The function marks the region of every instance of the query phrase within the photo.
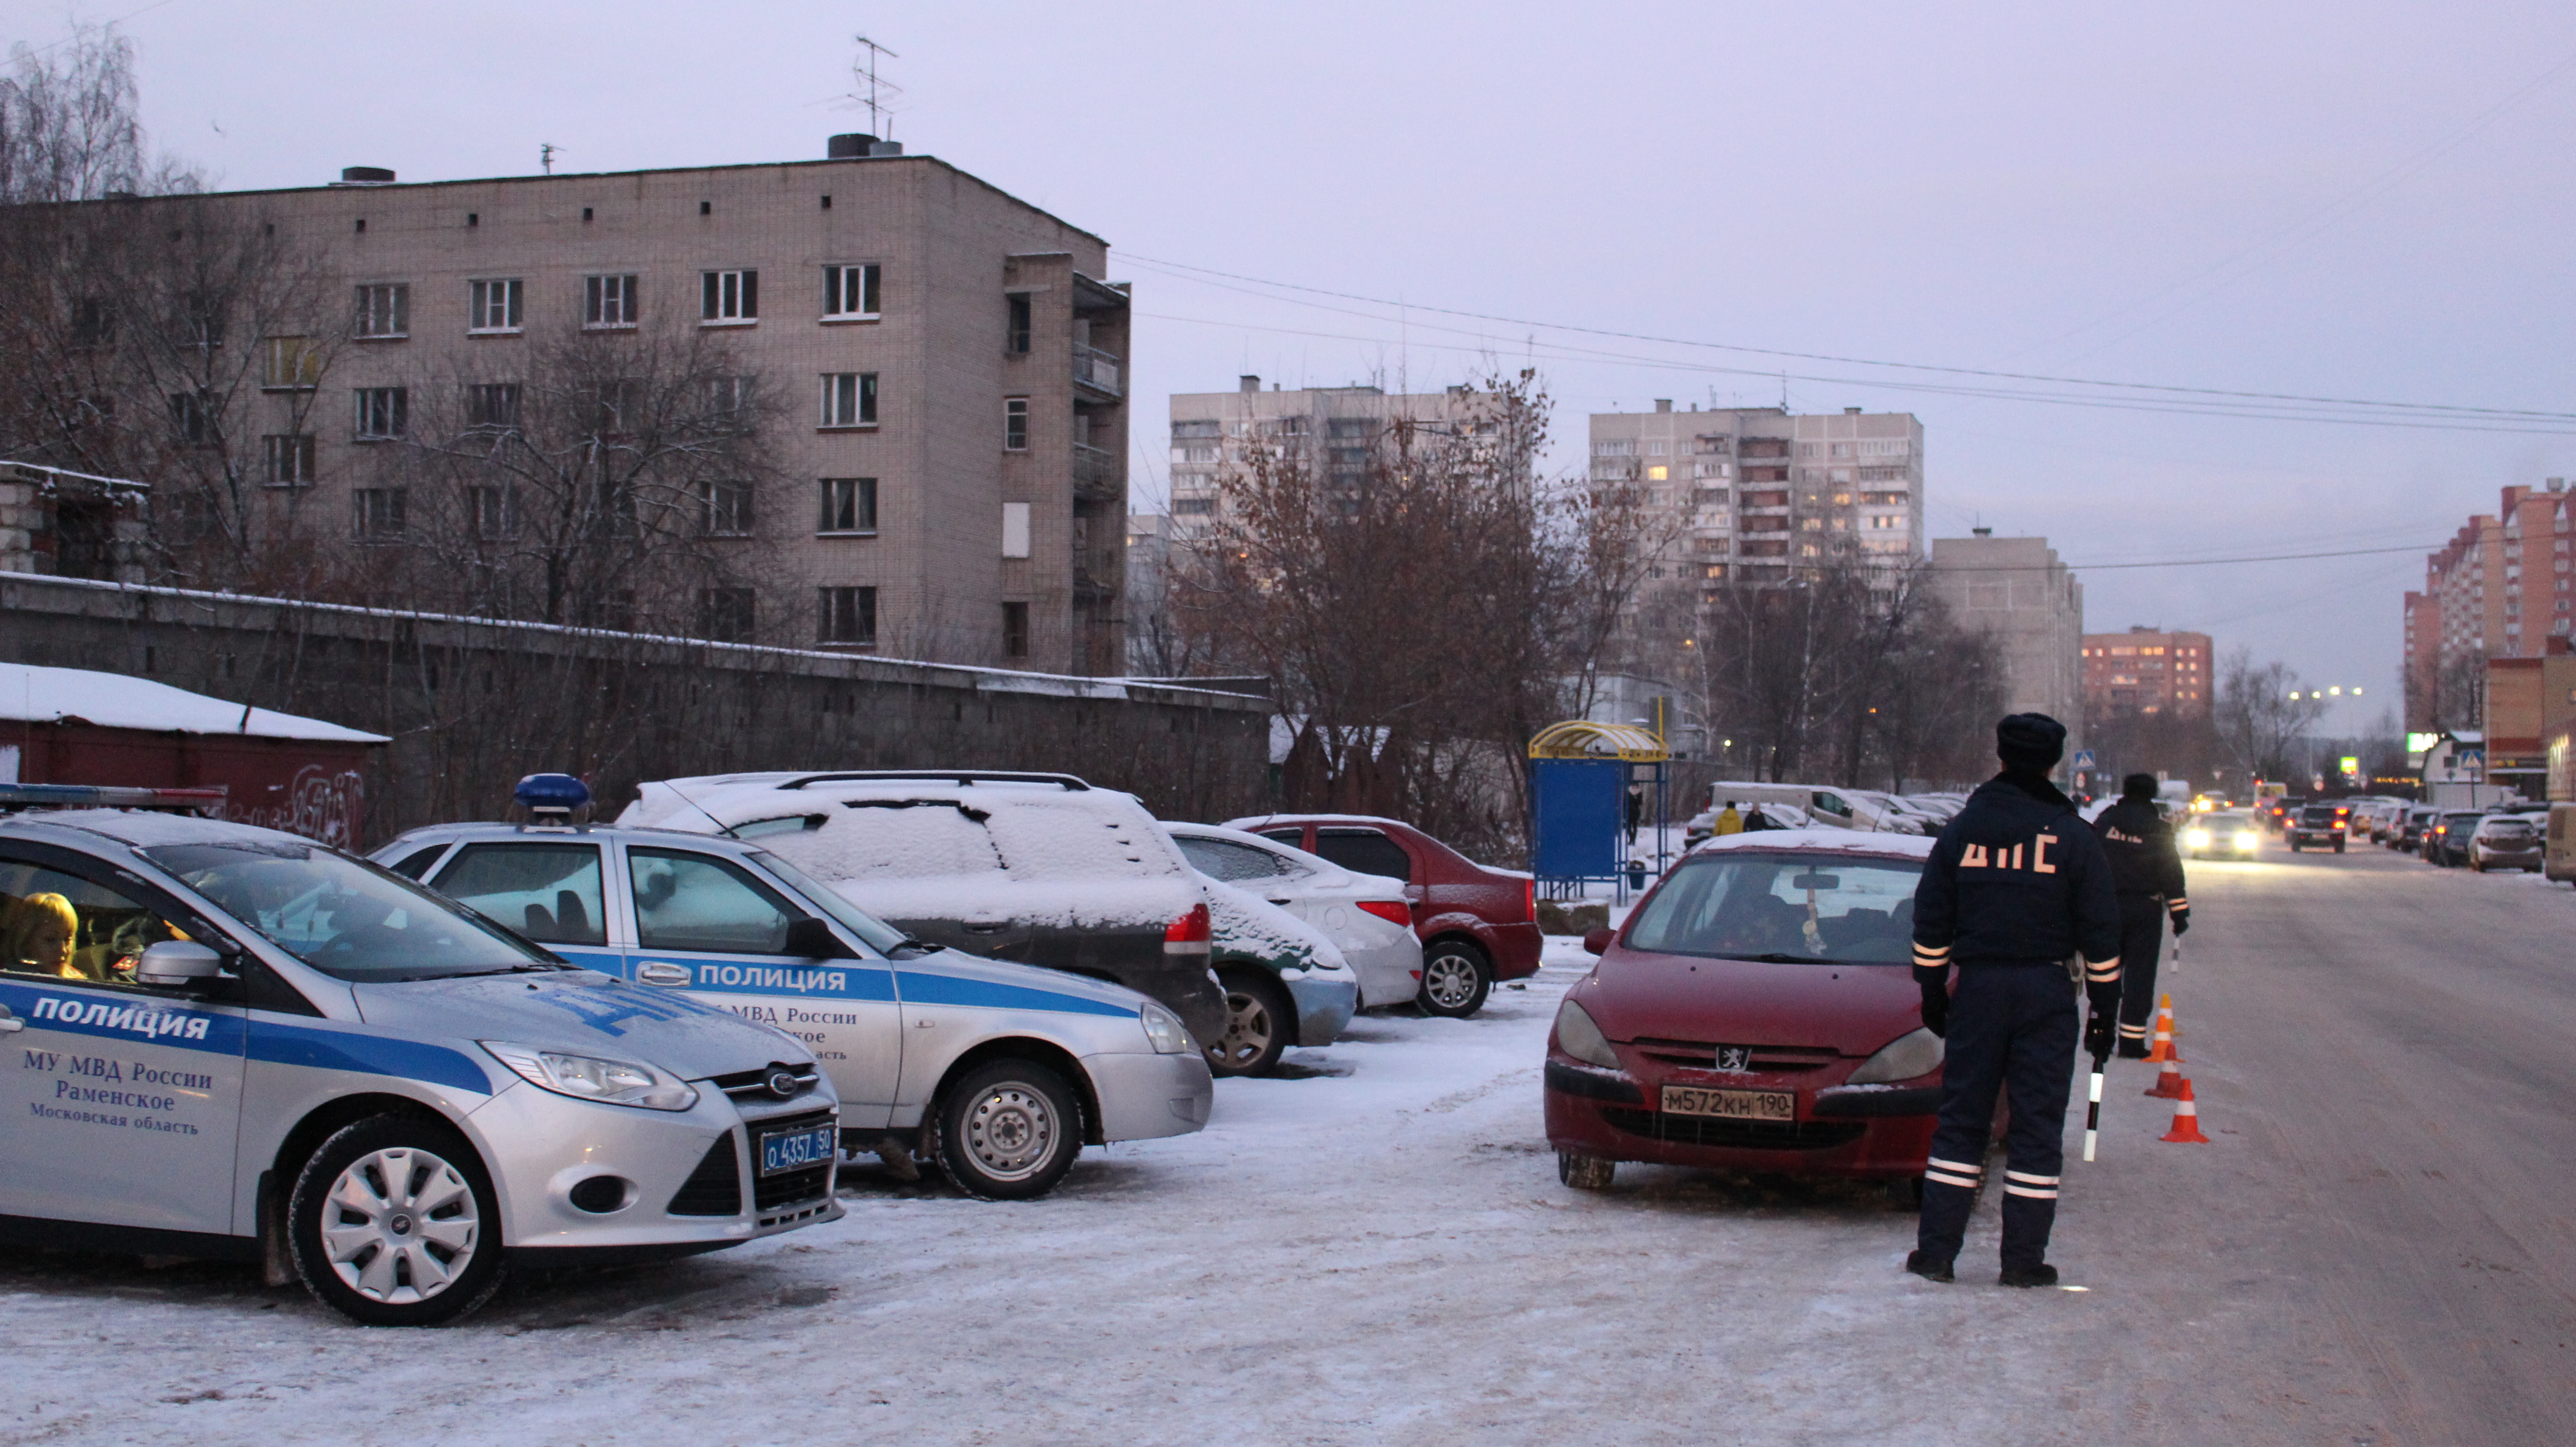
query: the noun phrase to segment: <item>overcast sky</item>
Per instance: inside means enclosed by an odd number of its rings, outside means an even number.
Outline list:
[[[534,172],[542,141],[562,147],[558,169],[603,170],[819,157],[826,134],[865,127],[846,102],[856,32],[900,52],[883,72],[905,89],[891,134],[1110,239],[1114,278],[1136,282],[1137,505],[1160,505],[1167,393],[1228,388],[1241,371],[1296,384],[1445,385],[1490,360],[1542,367],[1571,466],[1590,411],[1780,399],[1799,411],[1911,409],[1926,425],[1932,531],[2046,535],[2083,575],[2089,628],[2199,627],[2370,699],[2332,721],[2358,727],[2396,694],[2400,592],[2422,576],[2420,552],[2213,567],[2108,569],[2114,563],[2435,544],[2510,484],[2576,473],[2576,423],[2473,432],[2175,414],[1924,391],[1893,383],[2070,390],[1721,350],[1722,346],[2188,387],[2573,412],[2568,238],[2575,236],[2576,8],[2560,3],[2187,5],[1353,5],[687,5],[654,0],[370,7],[306,0],[166,0],[79,9],[134,36],[152,139],[241,188],[319,183],[350,163],[395,167],[407,181]],[[63,7],[0,0],[7,40],[58,39]],[[1393,307],[1184,277],[1170,262],[1402,304]]]

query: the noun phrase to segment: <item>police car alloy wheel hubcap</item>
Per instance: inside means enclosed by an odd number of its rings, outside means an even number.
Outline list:
[[[374,1152],[348,1165],[339,1175],[325,1201],[320,1228],[328,1260],[341,1283],[370,1300],[392,1304],[423,1301],[444,1291],[471,1264],[479,1236],[479,1218],[472,1187],[452,1165],[428,1151],[396,1146]]]
[[[1056,1140],[1057,1124],[1050,1102],[1034,1091],[1007,1084],[983,1092],[969,1111],[965,1123],[968,1149],[978,1167],[997,1179],[1019,1179],[1034,1174],[1050,1156]]]
[[[1435,958],[1426,965],[1424,984],[1426,992],[1434,1002],[1450,1009],[1462,1005],[1474,994],[1476,971],[1471,961],[1456,955],[1444,955]]]

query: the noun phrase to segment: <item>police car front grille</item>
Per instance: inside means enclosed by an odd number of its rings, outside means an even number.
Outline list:
[[[1600,1113],[1605,1121],[1619,1131],[1669,1143],[1726,1148],[1786,1150],[1821,1150],[1843,1145],[1859,1138],[1867,1128],[1863,1122],[1849,1121],[1783,1123],[1746,1121],[1680,1115],[1604,1106]]]
[[[732,1216],[741,1212],[740,1165],[734,1136],[729,1132],[718,1139],[671,1200],[667,1208],[667,1214],[694,1216]]]
[[[750,1070],[712,1077],[707,1082],[736,1100],[780,1100],[767,1087],[770,1076],[781,1068],[787,1068],[796,1080],[798,1096],[814,1089],[820,1078],[817,1066],[789,1067],[774,1064]]]

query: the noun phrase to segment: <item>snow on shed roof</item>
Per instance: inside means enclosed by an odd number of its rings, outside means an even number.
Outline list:
[[[245,706],[149,680],[99,671],[0,663],[0,721],[47,723],[80,721],[95,725],[148,731],[361,743],[385,743],[387,737],[313,719]]]

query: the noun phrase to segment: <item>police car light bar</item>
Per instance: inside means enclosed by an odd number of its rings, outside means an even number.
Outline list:
[[[227,786],[168,788],[19,783],[0,785],[0,809],[45,808],[130,808],[203,811],[220,811],[228,798]]]
[[[588,787],[578,778],[564,773],[538,773],[523,777],[514,788],[514,799],[532,814],[542,819],[557,822],[567,820],[572,811],[590,802],[592,797]]]

